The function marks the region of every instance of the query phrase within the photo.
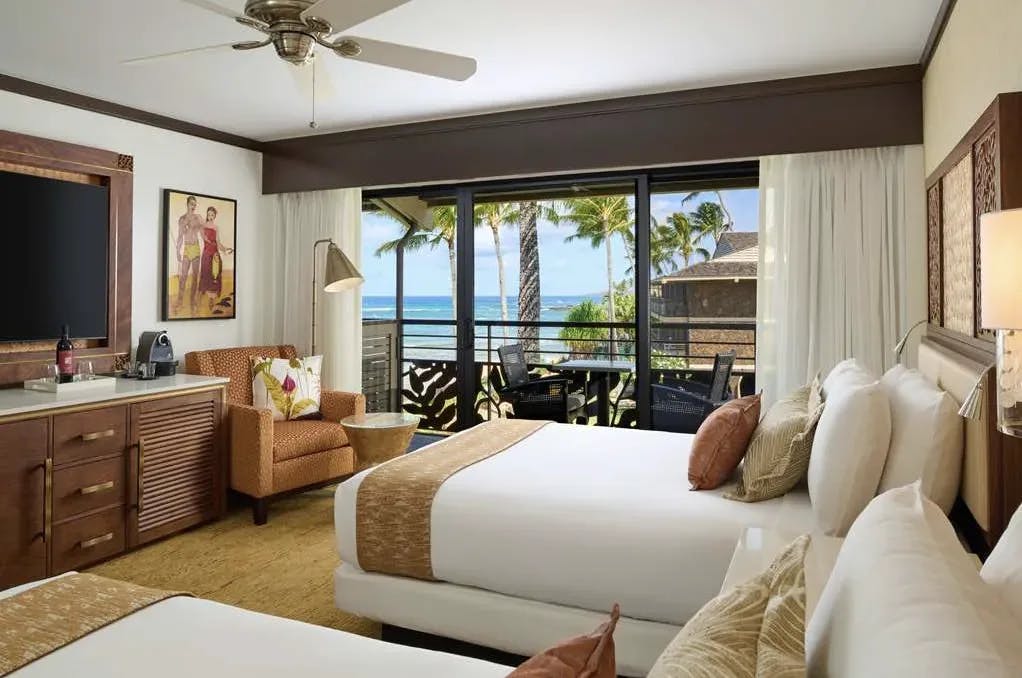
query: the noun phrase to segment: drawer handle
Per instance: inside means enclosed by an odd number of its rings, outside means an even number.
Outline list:
[[[108,429],[108,430],[98,432],[82,433],[81,438],[85,442],[98,440],[100,439],[113,437],[116,433],[115,429]]]
[[[80,542],[80,548],[85,549],[91,548],[103,543],[113,540],[114,536],[114,532],[108,532],[108,533]]]
[[[114,481],[108,481],[80,488],[79,493],[82,495],[86,495],[93,494],[114,489]]]
[[[145,452],[145,448],[144,441],[140,438],[137,445],[138,451],[138,467],[137,490],[137,511],[140,516],[143,511],[144,476]]]
[[[53,499],[53,458],[47,457],[44,462],[44,520],[43,543],[49,543],[52,537]]]

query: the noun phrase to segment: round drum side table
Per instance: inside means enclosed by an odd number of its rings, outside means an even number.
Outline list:
[[[341,423],[356,456],[357,470],[362,470],[382,463],[403,454],[407,449],[420,421],[419,416],[403,413],[390,413],[384,412],[353,415],[342,419]]]

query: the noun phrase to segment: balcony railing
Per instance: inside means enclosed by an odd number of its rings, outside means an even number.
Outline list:
[[[400,409],[423,416],[422,430],[454,431],[458,393],[456,323],[452,320],[407,319],[400,323],[390,320],[368,320],[363,323],[363,387],[371,412]],[[551,364],[574,358],[610,358],[635,361],[634,325],[623,323],[575,323],[552,321],[535,322],[482,320],[475,323],[474,409],[478,422],[509,413],[509,406],[501,400],[498,346],[522,342],[532,370],[543,375]],[[651,377],[655,383],[667,378],[708,379],[715,353],[731,349],[737,353],[733,384],[743,394],[753,392],[755,385],[755,321],[733,321],[694,320],[683,322],[656,322],[651,327]],[[623,415],[630,408],[634,409],[634,396],[626,390],[634,379],[628,375],[610,375],[611,401],[615,406],[615,425],[629,425],[635,418]],[[584,374],[564,373],[572,382],[571,389],[584,391],[590,399],[587,405],[591,423],[596,419],[596,397]]]

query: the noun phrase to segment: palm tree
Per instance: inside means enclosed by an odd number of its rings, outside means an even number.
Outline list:
[[[537,201],[519,202],[518,212],[520,268],[519,285],[518,320],[524,322],[535,322],[540,319],[541,309],[539,251],[538,228],[537,223],[540,212],[540,205]],[[535,359],[534,353],[538,350],[539,328],[535,326],[520,326],[518,330],[518,336],[528,359]]]
[[[651,234],[651,263],[659,275],[675,269],[675,257],[680,255],[684,268],[689,265],[694,255],[702,256],[704,260],[709,259],[710,253],[698,244],[706,234],[698,223],[694,223],[690,216],[682,212],[675,212],[668,216],[664,224],[654,221],[654,227]]]
[[[572,307],[566,316],[565,321],[570,324],[559,331],[558,338],[568,346],[571,358],[582,357],[592,357],[598,353],[599,344],[607,339],[608,335],[606,328],[596,327],[583,327],[573,326],[569,323],[601,323],[607,321],[607,312],[603,305],[588,298],[582,302]]]
[[[501,202],[499,203],[487,203],[476,205],[474,218],[477,225],[484,225],[490,228],[493,236],[498,272],[498,287],[501,309],[501,317],[504,322],[509,321],[509,315],[507,301],[505,272],[500,235],[501,226],[517,222],[517,216],[515,206],[511,203]]]
[[[413,229],[406,226],[405,232],[401,237],[381,244],[374,253],[378,258],[386,253],[395,251],[403,244],[404,251],[415,251],[428,245],[430,249],[434,249],[443,244],[447,246],[449,258],[452,301],[456,299],[457,281],[456,254],[455,248],[456,236],[456,212],[454,206],[442,206],[433,208],[433,227],[429,230]]]
[[[568,242],[581,239],[588,240],[594,248],[605,247],[606,253],[607,292],[609,317],[616,317],[614,305],[613,241],[616,235],[627,244],[631,238],[634,221],[633,213],[626,196],[603,196],[599,197],[574,198],[565,201],[565,209],[559,217],[576,225],[576,232],[566,238]],[[614,355],[614,331],[610,331],[610,353]]]
[[[721,220],[724,225],[722,232],[732,230],[734,224],[733,219],[727,207],[723,194],[720,190],[713,191],[721,213]],[[683,206],[694,200],[703,194],[705,191],[692,191],[685,195],[682,199],[681,203]]]
[[[700,234],[711,236],[715,244],[724,233],[732,230],[733,226],[725,209],[722,205],[714,202],[701,202],[694,212],[689,213],[688,218],[693,223]]]

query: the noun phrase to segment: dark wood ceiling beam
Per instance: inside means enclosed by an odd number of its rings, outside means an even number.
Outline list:
[[[927,70],[940,43],[956,4],[957,0],[943,0],[939,8],[926,42],[920,60],[920,64],[923,74]]]
[[[169,117],[29,81],[6,75],[0,74],[0,89],[22,95],[84,110],[218,142],[255,151],[262,151],[263,143],[252,139]]]
[[[676,164],[779,154],[922,143],[921,71],[918,65],[903,66],[733,85],[390,126],[268,142],[264,147],[264,193],[362,186],[375,186],[468,181],[474,179]]]

